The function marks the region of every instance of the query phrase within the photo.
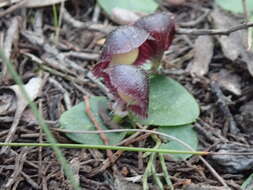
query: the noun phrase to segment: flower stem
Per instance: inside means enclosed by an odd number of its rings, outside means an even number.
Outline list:
[[[114,115],[112,119],[113,122],[118,124],[122,122],[121,121],[123,120],[123,117],[119,115],[115,114]]]
[[[167,184],[170,188],[170,190],[174,190],[174,188],[171,181],[169,174],[167,170],[167,168],[163,154],[159,153],[159,157],[161,166],[165,180]]]
[[[163,185],[158,175],[157,174],[154,164],[153,164],[151,168],[152,172],[153,178],[155,182],[159,188],[160,190],[164,190]]]
[[[154,179],[156,183],[159,187],[160,190],[163,190],[162,184],[159,178],[156,173],[154,165],[155,165],[155,161],[157,154],[156,152],[152,152],[149,158],[149,160],[143,176],[143,190],[147,190],[149,189],[148,184],[148,177],[151,175],[153,175],[153,179]],[[161,143],[161,141],[156,135],[152,134],[151,136],[152,138],[156,143],[153,149],[158,149],[160,147]],[[147,156],[147,154],[145,155],[144,153],[143,157],[146,156]]]
[[[153,73],[157,73],[160,66],[161,65],[162,55],[158,55],[160,56],[156,56],[156,57],[152,59],[152,64],[153,62],[152,66],[151,71]]]

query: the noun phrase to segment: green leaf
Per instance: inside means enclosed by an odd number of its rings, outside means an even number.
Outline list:
[[[165,76],[156,75],[152,78],[150,82],[149,117],[145,120],[141,120],[135,117],[134,120],[146,125],[167,126],[172,126],[183,125],[188,124],[194,122],[198,118],[199,114],[199,107],[197,103],[193,97],[184,87],[174,80]]]
[[[183,141],[195,150],[197,150],[198,142],[197,135],[195,131],[193,129],[191,125],[185,125],[181,126],[172,126],[164,128],[158,128],[157,131],[173,136]],[[158,148],[165,149],[181,150],[184,151],[189,150],[189,149],[176,141],[170,141],[167,143],[162,143],[162,145]],[[174,159],[185,159],[191,156],[191,154],[175,154],[171,155]]]
[[[120,8],[138,12],[148,13],[152,13],[157,9],[158,5],[154,0],[98,0],[99,5],[107,12],[105,13],[111,14],[113,9],[116,8]]]
[[[216,3],[224,9],[230,11],[234,12],[235,13],[243,13],[243,11],[242,0],[216,0]],[[253,7],[253,1],[251,0],[246,0],[247,5],[246,3],[246,5],[248,10],[252,15]]]
[[[253,174],[251,174],[244,182],[241,186],[241,189],[244,190],[252,190],[253,188]]]
[[[92,130],[92,131],[96,130],[96,129],[91,121],[90,121],[85,112],[85,106],[84,102],[82,102],[62,114],[60,120],[61,128],[64,129],[76,131],[85,130]],[[70,133],[66,133],[67,136],[74,141],[79,143],[86,144],[102,145],[104,144],[100,138],[99,134],[88,134]],[[100,125],[104,130],[109,129],[103,125],[102,121],[99,116],[98,112],[99,108],[98,104],[105,105],[107,104],[107,101],[105,97],[92,96],[91,98],[90,96],[90,102],[91,110],[95,116]],[[126,133],[106,133],[107,138],[108,137],[110,144],[111,145],[118,143],[124,138],[125,134]]]

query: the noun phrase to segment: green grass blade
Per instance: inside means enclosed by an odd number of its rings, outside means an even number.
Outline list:
[[[8,143],[0,142],[0,148],[1,146],[20,147],[24,146],[31,147],[48,147],[55,146],[59,148],[63,148],[80,149],[89,149],[112,150],[132,151],[135,152],[151,152],[167,154],[184,154],[203,155],[207,155],[207,152],[197,151],[182,151],[167,149],[149,148],[129,147],[122,146],[102,145],[97,145],[77,144],[59,144],[39,143]]]

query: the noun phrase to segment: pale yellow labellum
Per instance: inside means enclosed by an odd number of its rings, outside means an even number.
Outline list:
[[[123,101],[124,101],[129,105],[136,105],[137,103],[137,102],[132,96],[124,94],[124,93],[119,90],[118,89],[118,94]]]
[[[112,60],[111,63],[114,64],[133,64],[136,60],[138,56],[139,52],[139,49],[137,48],[133,49],[132,51],[125,53],[120,54],[116,54],[112,56]]]

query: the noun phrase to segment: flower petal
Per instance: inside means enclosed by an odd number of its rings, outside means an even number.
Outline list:
[[[96,77],[100,77],[102,76],[102,72],[108,67],[112,60],[113,55],[124,54],[133,51],[138,48],[148,39],[149,35],[146,31],[140,28],[138,28],[134,26],[122,26],[111,32],[108,36],[106,40],[105,45],[102,51],[100,62],[94,67],[93,72]],[[138,53],[139,55],[139,50]]]
[[[163,12],[159,13],[156,13],[143,17],[137,21],[134,25],[135,26],[143,29],[150,33],[150,35],[155,39],[148,40],[149,46],[153,48],[153,55],[151,56],[160,56],[163,52],[164,51],[168,49],[174,37],[175,31],[175,18],[173,14],[169,12]]]
[[[108,75],[104,77],[105,84],[112,92],[115,96],[117,101],[120,101],[125,103],[127,107],[128,110],[130,110],[139,116],[145,119],[148,115],[148,106],[149,100],[148,95],[149,91],[148,84],[148,80],[144,71],[132,65],[118,64],[120,65],[114,65],[107,68],[105,72]]]
[[[139,55],[133,65],[141,65],[145,63],[145,61],[151,59],[154,54],[154,49],[150,44],[148,39],[147,41],[142,44],[139,48]]]
[[[102,49],[101,61],[110,61],[113,54],[121,54],[129,52],[134,49],[139,47],[140,46],[148,39],[149,35],[146,31],[140,28],[138,28],[134,26],[122,26],[110,33],[107,38],[103,50]]]
[[[102,77],[104,70],[109,66],[110,62],[109,61],[105,61],[103,62],[97,63],[94,67],[92,71],[95,76],[98,77]]]

